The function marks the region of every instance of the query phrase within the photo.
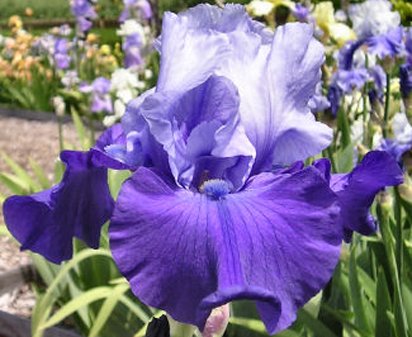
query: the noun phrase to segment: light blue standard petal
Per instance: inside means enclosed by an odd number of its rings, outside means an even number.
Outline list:
[[[217,73],[230,79],[238,89],[240,98],[240,111],[241,121],[251,142],[256,149],[256,160],[253,170],[253,174],[268,169],[274,164],[289,164],[297,160],[303,160],[310,156],[318,153],[329,144],[332,138],[332,130],[325,125],[317,122],[308,107],[308,102],[315,93],[316,86],[320,80],[320,68],[324,60],[323,46],[313,38],[313,29],[309,24],[293,23],[277,28],[272,43],[268,45],[258,34],[232,33],[230,36],[233,52],[230,57]]]
[[[247,50],[245,45],[241,46],[243,51],[239,50],[237,46],[233,46],[233,35],[241,34],[253,37],[265,44],[269,44],[274,35],[260,23],[252,20],[242,5],[226,5],[223,9],[206,4],[202,4],[177,15],[168,12],[164,14],[163,21],[162,34],[155,45],[161,54],[161,67],[157,87],[157,91],[171,90],[186,91],[205,81],[210,75],[218,73],[220,69],[224,68],[233,57]]]
[[[309,99],[315,94],[316,86],[320,80],[321,72],[320,68],[324,61],[324,48],[313,36],[313,29],[311,25],[298,23],[284,25],[276,30],[268,65],[268,72],[270,76],[269,89],[271,96],[271,104],[273,117],[271,123],[275,130],[274,137],[273,162],[289,164],[297,160],[303,160],[320,152],[330,144],[332,137],[332,130],[324,124],[317,122],[307,106]]]
[[[114,204],[107,183],[107,169],[97,167],[92,164],[92,152],[63,151],[60,158],[66,165],[66,171],[61,182],[50,189],[28,196],[13,196],[7,199],[3,206],[3,211],[6,225],[9,230],[22,245],[22,249],[27,249],[40,254],[52,262],[59,263],[72,257],[72,237],[77,237],[93,248],[98,248],[101,227],[111,216]]]
[[[162,34],[160,38],[161,47],[159,51],[161,56],[160,61],[161,65],[157,85],[157,91],[166,91],[170,90],[181,91],[186,91],[204,82],[223,62],[230,52],[230,47],[226,34],[205,30],[195,30],[191,28],[188,19],[169,12],[166,12],[163,17]]]
[[[369,37],[366,41],[366,45],[368,46],[368,51],[373,55],[375,55],[382,60],[386,57],[394,57],[400,54],[403,50],[403,27],[398,27],[389,31],[384,34]]]
[[[109,229],[111,247],[115,261],[121,272],[128,280],[135,295],[145,304],[165,310],[176,320],[196,325],[202,330],[212,309],[230,301],[245,299],[254,301],[270,335],[288,327],[294,321],[298,309],[327,284],[338,261],[341,241],[341,230],[337,223],[338,209],[335,196],[317,169],[310,167],[288,174],[264,173],[253,178],[241,192],[230,193],[222,180],[205,182],[205,194],[177,188],[173,182],[146,168],[139,168],[123,186],[119,196]]]

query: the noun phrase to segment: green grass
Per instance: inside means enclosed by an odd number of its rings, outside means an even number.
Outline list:
[[[0,21],[4,21],[13,15],[18,15],[24,18],[28,18],[25,15],[25,9],[30,7],[33,11],[33,16],[29,19],[55,19],[72,18],[72,15],[70,11],[69,0],[1,0]],[[99,0],[98,4],[99,8],[99,17],[104,18],[113,18],[118,16],[121,8],[121,0]]]
[[[0,22],[3,22],[13,15],[18,15],[24,18],[28,18],[25,15],[25,9],[30,7],[33,11],[33,16],[29,19],[55,19],[72,18],[68,0],[1,0]],[[160,13],[169,10],[176,12],[203,2],[204,3],[215,3],[215,0],[159,0],[159,5]],[[100,18],[117,18],[123,5],[121,0],[98,0],[98,13]],[[229,2],[242,3],[244,4],[249,2],[249,0],[233,0]]]

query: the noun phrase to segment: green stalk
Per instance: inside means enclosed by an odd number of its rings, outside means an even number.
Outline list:
[[[58,129],[59,145],[60,152],[64,150],[63,132],[62,119],[60,116],[57,116]]]
[[[363,144],[367,147],[369,147],[369,131],[368,114],[367,103],[369,86],[367,81],[364,87],[363,94],[363,109],[362,113],[363,121]],[[368,57],[366,54],[365,66],[367,70],[368,68],[369,62]]]
[[[396,260],[399,278],[402,281],[403,267],[403,234],[402,217],[401,202],[398,187],[394,187],[395,193],[395,212],[394,212],[396,223]]]
[[[390,273],[392,276],[392,280],[394,288],[393,311],[395,319],[395,327],[398,337],[408,337],[408,328],[403,306],[404,308],[401,287],[401,280],[397,264],[397,258],[395,255],[394,239],[391,231],[390,224],[389,214],[386,212],[378,205],[377,210],[378,219],[380,224],[381,233],[389,266]]]
[[[390,99],[390,95],[391,93],[390,88],[391,78],[390,73],[387,73],[386,76],[386,86],[385,99],[384,116],[383,127],[382,131],[384,138],[387,138],[388,136],[388,123],[389,119]]]

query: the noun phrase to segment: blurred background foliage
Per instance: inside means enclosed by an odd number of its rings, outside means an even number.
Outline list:
[[[13,15],[18,15],[24,18],[32,20],[37,19],[48,19],[53,18],[55,19],[72,18],[70,11],[68,0],[3,0],[1,2],[0,23],[6,23],[9,17]],[[215,3],[215,0],[152,0],[152,2],[157,4],[161,13],[167,10],[176,12],[200,3]],[[122,5],[121,0],[98,0],[98,11],[100,19],[114,19],[119,16]],[[412,2],[409,0],[391,0],[395,9],[401,13],[404,25],[412,22]],[[350,3],[363,2],[359,0],[333,0],[335,10]],[[225,2],[247,4],[249,0],[232,0]],[[326,0],[313,0],[312,3],[315,4]],[[27,8],[32,9],[32,14],[28,16]]]

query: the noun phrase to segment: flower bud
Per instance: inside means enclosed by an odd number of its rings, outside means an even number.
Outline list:
[[[56,96],[52,98],[52,103],[55,110],[56,115],[59,117],[63,117],[65,113],[65,103],[62,97],[60,96]]]
[[[387,191],[381,191],[377,196],[377,201],[381,207],[384,213],[389,214],[392,210],[393,204],[393,200],[394,202],[392,195]]]
[[[151,322],[149,324],[146,333],[145,337],[170,337],[170,332],[169,323],[167,318],[166,315],[162,315],[161,317],[157,318],[153,318]]]
[[[202,337],[222,337],[225,331],[228,324],[229,320],[230,313],[229,304],[226,304],[222,306],[214,309],[208,319],[207,319],[205,327],[202,333]]]

